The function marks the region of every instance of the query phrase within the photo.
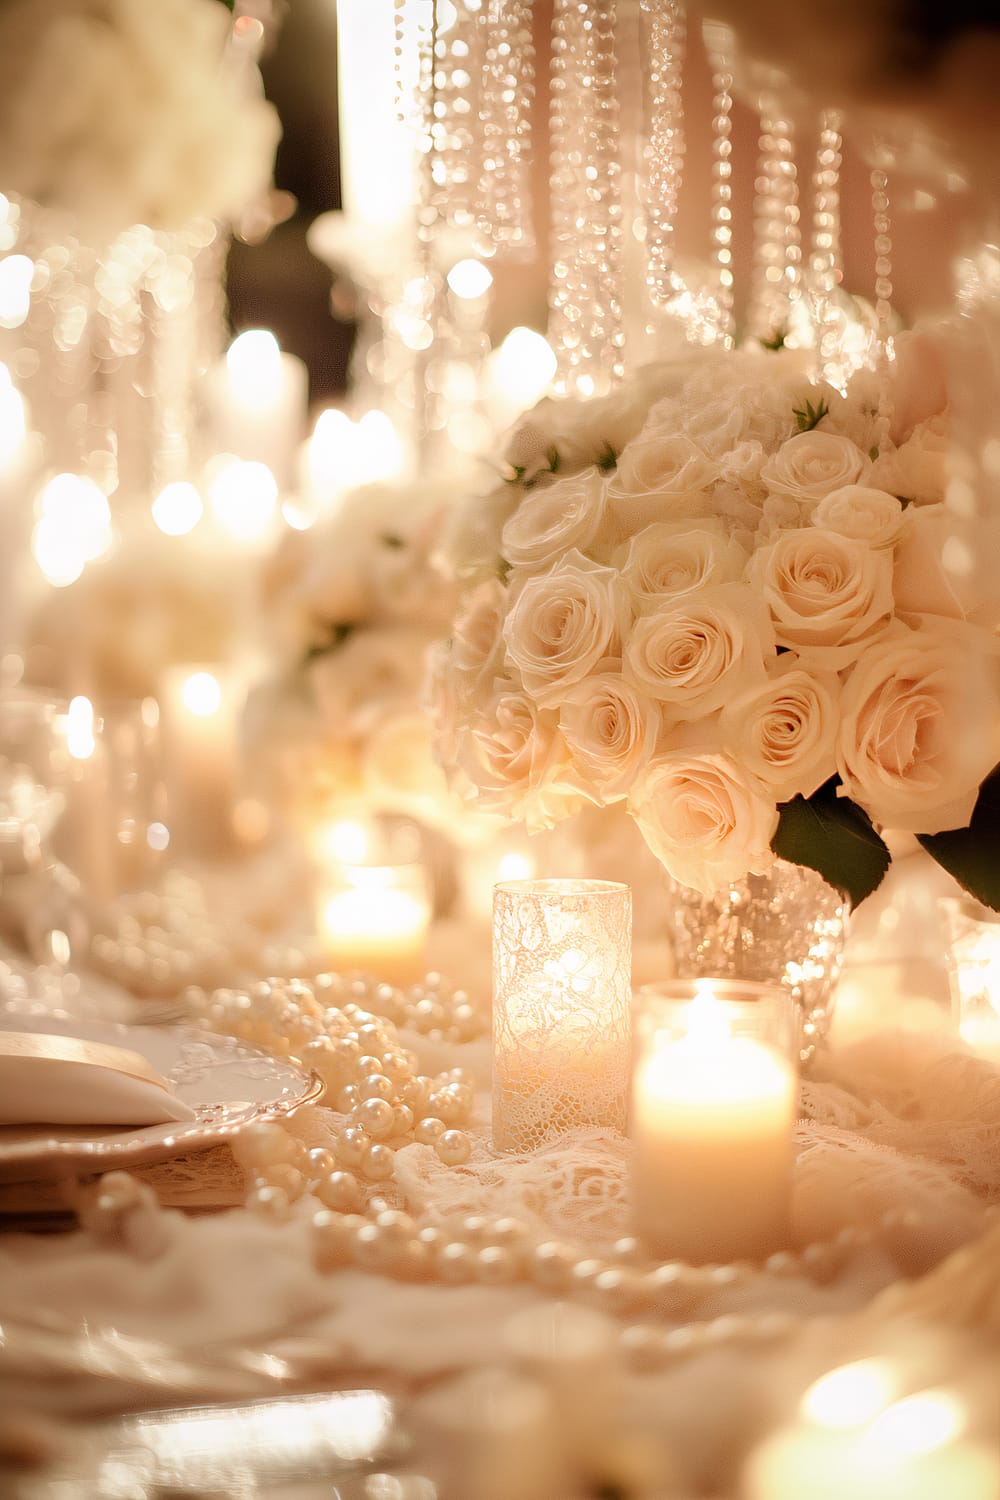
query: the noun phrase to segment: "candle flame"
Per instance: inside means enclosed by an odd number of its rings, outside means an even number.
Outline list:
[[[945,1390],[927,1390],[910,1396],[891,1405],[875,1418],[865,1436],[865,1444],[875,1446],[881,1455],[897,1458],[910,1457],[931,1452],[952,1442],[963,1432],[966,1424],[966,1411],[955,1395]]]
[[[498,882],[505,882],[531,879],[534,874],[534,862],[530,856],[512,851],[502,855],[497,865],[496,876]]]
[[[818,1425],[831,1428],[855,1427],[871,1421],[889,1405],[895,1392],[895,1380],[892,1368],[886,1361],[873,1358],[854,1362],[830,1371],[808,1388],[800,1405],[803,1415]]]
[[[350,820],[343,820],[334,823],[320,832],[319,842],[323,855],[336,862],[344,864],[362,864],[369,856],[372,846],[372,840],[368,829],[361,822]]]
[[[84,696],[76,696],[70,702],[66,718],[66,737],[68,753],[76,760],[87,760],[93,756],[96,746],[94,731],[94,711],[90,700]]]
[[[191,675],[184,681],[181,691],[181,697],[187,709],[197,717],[208,718],[219,710],[222,699],[221,687],[217,679],[208,671],[199,671]]]
[[[701,1046],[714,1046],[727,1040],[731,1032],[725,1010],[716,997],[710,981],[698,981],[695,996],[688,1010],[687,1025],[689,1038]]]

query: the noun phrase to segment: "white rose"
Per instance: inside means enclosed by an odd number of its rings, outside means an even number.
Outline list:
[[[712,459],[721,460],[722,456],[740,443],[744,435],[744,410],[739,402],[731,399],[726,395],[716,394],[711,398],[686,409],[678,402],[671,403],[672,431],[684,433],[694,441],[702,451]],[[669,416],[666,403],[663,408],[655,408],[651,411],[644,431],[655,432],[657,419]]]
[[[566,687],[587,677],[602,658],[619,655],[622,634],[630,614],[619,589],[618,572],[595,563],[573,549],[545,573],[532,576],[520,583],[503,627],[509,658],[521,675],[526,690],[540,706],[557,705]]]
[[[840,685],[836,674],[804,670],[794,652],[776,658],[767,681],[740,694],[724,706],[719,722],[723,745],[751,775],[755,776],[778,804],[799,795],[807,798],[834,774]]]
[[[577,810],[583,803],[582,787],[570,764],[567,748],[560,732],[556,713],[540,709],[525,692],[510,682],[501,682],[480,713],[474,716],[459,743],[458,764],[477,791],[477,799],[484,811],[497,811],[523,820],[531,830],[546,828]]]
[[[890,436],[897,443],[908,438],[915,428],[942,412],[948,404],[947,366],[948,358],[947,334],[944,328],[901,331],[893,339],[893,359],[889,369],[892,421]]]
[[[626,797],[656,751],[662,725],[662,714],[658,704],[636,690],[621,677],[618,662],[611,662],[603,670],[567,691],[560,707],[560,727],[574,762],[606,804]]]
[[[829,493],[817,505],[812,515],[813,524],[849,537],[863,541],[876,548],[891,547],[897,543],[907,527],[907,515],[897,497],[881,489],[860,485],[846,485]]]
[[[936,418],[919,425],[903,444],[880,455],[873,468],[870,482],[918,505],[940,503],[944,498],[947,482],[950,446],[945,419]]]
[[[620,534],[623,539],[655,521],[711,514],[711,488],[719,473],[719,465],[682,433],[648,433],[644,430],[621,454],[616,472],[608,486],[609,511],[620,525]]]
[[[923,613],[959,619],[971,618],[982,624],[994,623],[1000,613],[1000,581],[995,582],[992,601],[983,598],[975,571],[971,576],[951,570],[946,565],[948,556],[947,545],[957,532],[955,519],[943,504],[910,509],[911,524],[908,533],[896,552],[893,585],[896,608],[899,613]]]
[[[863,807],[879,826],[926,834],[968,826],[982,780],[1000,760],[1000,672],[997,639],[986,631],[924,616],[915,630],[899,623],[866,653],[846,681],[842,696],[837,762],[844,793]]]
[[[831,490],[850,484],[860,483],[870,468],[870,461],[849,438],[812,429],[789,438],[762,467],[760,476],[771,494],[783,496],[799,501],[819,501]]]
[[[552,482],[528,491],[518,508],[502,529],[502,554],[513,564],[523,567],[544,567],[573,547],[585,552],[599,530],[605,510],[607,482],[597,468],[589,468],[575,475]]]
[[[663,600],[716,584],[735,581],[741,577],[748,557],[739,544],[727,535],[719,521],[699,521],[662,522],[651,525],[633,537],[615,560],[621,569],[621,584],[638,615],[659,607]]]
[[[764,873],[774,860],[770,845],[779,821],[775,801],[763,795],[734,759],[724,754],[676,750],[655,759],[630,800],[629,809],[650,848],[674,879],[709,896],[750,872]]]
[[[364,729],[368,711],[390,700],[419,702],[425,673],[426,653],[434,637],[429,633],[410,626],[391,625],[355,629],[343,643],[313,660],[308,669],[308,678],[319,710],[329,734],[336,739],[356,738]]]
[[[796,649],[808,666],[839,670],[854,661],[887,627],[893,612],[891,553],[814,526],[782,531],[752,556],[748,574],[769,609],[779,644]]]
[[[765,658],[774,654],[774,634],[764,606],[754,590],[742,584],[724,584],[663,603],[659,609],[636,620],[623,651],[623,676],[643,693],[668,705],[670,718],[679,722],[702,717],[720,708],[728,696],[765,676]]]

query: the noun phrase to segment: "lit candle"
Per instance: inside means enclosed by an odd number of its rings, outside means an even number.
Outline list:
[[[632,1210],[637,1232],[655,1253],[700,1262],[762,1257],[783,1246],[787,1234],[792,1160],[792,1135],[797,1093],[795,1072],[788,1058],[752,1037],[732,1035],[725,1011],[706,981],[691,1004],[683,1008],[686,1030],[679,1038],[657,1024],[656,1011],[644,1017],[646,1029],[632,1087]]]
[[[962,1437],[967,1414],[957,1396],[946,1390],[926,1390],[893,1401],[893,1370],[880,1360],[863,1360],[830,1372],[810,1388],[802,1403],[802,1422],[774,1433],[751,1456],[743,1476],[741,1500],[860,1500],[996,1500],[1000,1490],[1000,1457],[990,1448]]]
[[[243,687],[236,673],[219,666],[178,665],[168,668],[163,675],[160,698],[168,818],[173,846],[206,855],[224,853],[230,846],[233,834],[232,817],[237,775],[239,722],[245,699]]]
[[[210,431],[215,451],[230,453],[238,458],[267,465],[282,489],[294,482],[296,454],[304,432],[309,382],[303,361],[281,350],[273,334],[265,330],[249,330],[236,337],[223,360],[211,371],[206,384]]]
[[[413,983],[422,975],[431,913],[431,905],[426,868],[419,864],[386,865],[346,863],[334,866],[321,885],[318,918],[319,933],[331,964],[340,971],[359,970],[395,984]]]
[[[338,87],[342,201],[350,222],[384,231],[398,228],[412,210],[415,199],[415,123],[401,118],[396,91],[399,80],[399,99],[415,98],[419,63],[416,28],[404,27],[402,41],[397,40],[392,0],[337,0]]]
[[[607,881],[552,879],[508,882],[495,887],[493,935],[493,1142],[496,1149],[527,1152],[581,1124],[625,1130],[630,1040],[631,897],[627,886]]]

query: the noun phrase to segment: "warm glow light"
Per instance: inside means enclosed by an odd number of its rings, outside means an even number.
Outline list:
[[[317,842],[323,855],[333,861],[345,864],[361,864],[369,857],[372,845],[369,830],[360,822],[343,819],[320,831]]]
[[[373,409],[363,415],[357,425],[357,483],[367,483],[390,479],[402,473],[404,465],[404,452],[401,440],[389,416],[381,410]]]
[[[181,698],[186,708],[194,715],[201,718],[207,718],[218,712],[222,699],[221,687],[217,679],[210,672],[200,671],[191,675],[184,681],[181,691]]]
[[[266,330],[248,330],[234,339],[226,354],[226,363],[231,383],[240,400],[249,405],[265,407],[274,400],[281,381],[281,349],[273,333]]]
[[[965,1430],[966,1413],[962,1404],[952,1393],[942,1390],[927,1390],[901,1400],[890,1406],[873,1420],[864,1438],[865,1446],[875,1449],[882,1457],[907,1458],[929,1453],[955,1440]]]
[[[27,424],[24,400],[14,386],[7,366],[0,362],[0,468],[6,468],[12,463],[19,453],[25,438]]]
[[[885,1361],[873,1358],[852,1363],[830,1371],[808,1388],[801,1402],[801,1414],[817,1425],[833,1428],[855,1427],[871,1421],[892,1401],[896,1387],[892,1367]]]
[[[688,1038],[699,1047],[713,1047],[725,1042],[731,1033],[725,1010],[716,998],[710,981],[699,981],[696,987],[696,993],[688,1011],[687,1020]]]
[[[281,516],[289,528],[296,531],[308,531],[315,522],[315,514],[307,510],[293,500],[284,500],[281,504]]]
[[[0,327],[11,329],[21,326],[27,318],[30,308],[30,292],[34,271],[34,263],[24,254],[13,254],[0,259]]]
[[[493,276],[487,267],[478,260],[467,258],[456,263],[447,274],[447,283],[452,292],[461,299],[475,300],[485,295],[493,283]]]
[[[91,479],[63,472],[50,480],[43,490],[38,503],[41,514],[32,534],[32,553],[46,580],[55,587],[69,586],[81,576],[87,563],[107,553],[112,543],[111,515],[106,496]]]
[[[555,375],[557,367],[556,357],[546,339],[539,333],[526,327],[514,327],[491,358],[491,381],[499,394],[524,409],[534,404],[544,393]]]
[[[192,483],[178,481],[167,485],[154,500],[151,507],[153,520],[161,532],[169,536],[181,536],[190,533],[201,519],[204,507],[200,494]]]
[[[271,470],[262,463],[227,458],[220,466],[211,482],[209,500],[212,514],[223,529],[233,538],[250,543],[264,541],[276,520],[279,492],[277,482]]]
[[[496,871],[496,878],[498,882],[505,882],[519,880],[527,880],[533,878],[535,872],[533,859],[526,855],[512,851],[503,855],[498,863]]]
[[[77,760],[87,760],[93,756],[96,746],[94,731],[94,711],[90,700],[84,696],[76,696],[70,702],[65,722],[67,750],[71,757]]]

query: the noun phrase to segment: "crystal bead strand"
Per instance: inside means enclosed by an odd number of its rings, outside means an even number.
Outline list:
[[[824,379],[842,389],[849,372],[843,361],[842,344],[846,323],[840,292],[843,276],[840,211],[840,172],[842,160],[841,118],[838,111],[824,111],[820,117],[818,142],[812,179],[813,197],[812,225],[808,280],[808,290],[815,333],[818,373]]]
[[[747,320],[749,335],[767,345],[782,344],[790,329],[793,311],[801,292],[801,244],[794,125],[784,112],[776,95],[768,89],[760,97],[760,133],[754,209],[754,237],[751,291]]]
[[[645,213],[646,285],[653,307],[666,308],[684,289],[675,271],[675,232],[685,153],[683,100],[681,89],[686,46],[685,10],[678,0],[641,0],[642,45],[647,61],[648,97],[645,103],[646,120],[644,150],[640,176],[640,200]]]
[[[482,51],[485,38],[479,15],[463,0],[458,0],[442,18],[442,7],[435,5],[437,18],[434,65],[433,118],[429,123],[434,142],[431,165],[434,208],[447,223],[463,231],[471,228],[474,222],[473,203],[482,151],[479,96],[485,63]]]
[[[886,171],[877,166],[871,173],[875,260],[875,341],[873,353],[874,365],[879,378],[878,408],[874,444],[881,452],[887,440],[891,418],[891,400],[889,386],[889,366],[893,358],[891,331],[892,272],[888,182]]]
[[[709,341],[720,343],[728,350],[734,346],[735,323],[734,314],[734,284],[732,246],[732,139],[733,76],[727,52],[730,40],[728,29],[716,22],[706,22],[704,29],[705,44],[712,77],[713,146],[711,230],[712,257],[716,270],[715,312],[711,329],[706,331]]]
[[[478,57],[481,61],[481,88],[479,93],[477,142],[478,178],[474,185],[474,212],[477,228],[487,244],[498,249],[530,251],[534,246],[530,176],[531,162],[531,112],[535,91],[535,56],[532,26],[532,0],[490,0],[478,8]]]
[[[554,388],[561,395],[591,396],[605,391],[624,375],[623,276],[618,103],[616,89],[616,0],[554,0],[550,131],[551,137],[552,255],[549,296],[550,306],[549,340],[557,354],[558,367]]]

